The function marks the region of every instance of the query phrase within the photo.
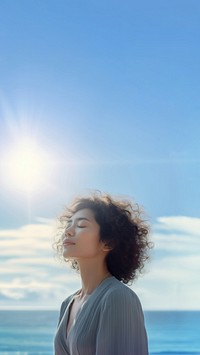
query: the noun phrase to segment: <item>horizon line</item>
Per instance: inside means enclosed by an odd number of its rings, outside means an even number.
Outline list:
[[[5,307],[1,307],[0,305],[0,311],[52,311],[59,312],[60,308],[42,307]],[[161,309],[143,309],[144,312],[200,312],[200,308],[198,309],[187,309],[189,308],[181,309],[165,309],[159,308]]]

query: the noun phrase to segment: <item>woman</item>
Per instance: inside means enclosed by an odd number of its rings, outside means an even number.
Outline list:
[[[136,278],[138,273],[142,270],[144,263],[148,258],[147,252],[150,247],[148,239],[149,230],[147,224],[142,220],[140,211],[137,205],[132,204],[128,201],[117,200],[108,195],[93,195],[86,198],[77,198],[70,208],[60,217],[62,235],[60,233],[54,246],[59,256],[65,261],[71,262],[72,267],[80,272],[82,285],[81,289],[67,298],[61,305],[59,320],[54,342],[56,355],[148,355],[147,339],[142,308],[139,300],[135,292],[125,285]]]

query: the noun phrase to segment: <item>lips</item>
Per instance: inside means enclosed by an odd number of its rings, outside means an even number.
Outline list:
[[[66,240],[63,242],[63,246],[67,246],[74,245],[76,244],[70,241]]]

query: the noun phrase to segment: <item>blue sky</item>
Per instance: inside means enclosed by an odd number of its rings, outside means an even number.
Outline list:
[[[69,270],[55,263],[51,248],[54,220],[72,196],[93,189],[131,197],[144,206],[151,222],[155,246],[148,272],[132,286],[139,295],[145,309],[199,309],[200,288],[197,284],[200,266],[198,258],[200,249],[199,232],[200,219],[199,190],[200,167],[199,118],[200,109],[199,92],[200,76],[199,72],[200,50],[198,45],[200,34],[199,16],[200,6],[199,1],[127,1],[123,3],[118,1],[36,1],[8,0],[0,3],[0,133],[1,168],[0,183],[0,227],[1,267],[0,307],[43,307],[58,308],[62,299],[78,287],[79,282]],[[6,162],[24,140],[33,142],[37,149],[37,155],[43,157],[40,183],[31,191],[27,191],[21,181],[15,182],[17,174],[14,167],[8,171]]]

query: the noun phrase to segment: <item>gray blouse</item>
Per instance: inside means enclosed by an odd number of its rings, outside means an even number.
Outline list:
[[[72,304],[75,294],[67,298],[61,305],[60,314],[57,331],[54,339],[55,355],[148,355],[147,337],[144,322],[144,317],[140,302],[136,294],[132,290],[112,276],[106,279],[95,289],[79,311],[67,334],[67,324],[70,306]]]

